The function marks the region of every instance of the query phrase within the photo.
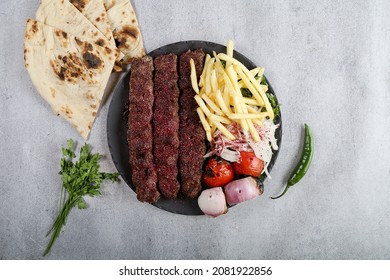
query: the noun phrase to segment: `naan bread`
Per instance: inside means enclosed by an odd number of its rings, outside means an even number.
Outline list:
[[[115,43],[110,25],[110,21],[109,20],[102,0],[67,0],[81,12],[100,32],[110,41],[113,46]]]
[[[128,64],[135,58],[139,58],[145,55],[145,52],[142,38],[141,33],[135,12],[129,0],[104,0],[104,4],[107,11],[108,16],[115,41],[117,46],[121,52],[125,55],[123,59],[123,63]]]
[[[55,28],[60,29],[67,33],[77,37],[80,40],[91,42],[92,41],[96,44],[103,47],[116,48],[115,43],[107,39],[104,34],[97,29],[80,11],[67,0],[41,0],[41,4],[38,9],[36,15],[36,20]],[[124,54],[119,54],[118,60],[122,58]]]
[[[62,116],[75,127],[83,138],[87,139],[99,108],[106,85],[119,51],[108,46],[103,47],[97,44],[82,40],[64,31],[28,18],[25,35],[24,46],[24,55],[25,65],[33,82],[39,93],[51,106],[56,113]]]

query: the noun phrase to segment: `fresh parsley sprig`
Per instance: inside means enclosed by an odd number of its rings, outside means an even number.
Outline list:
[[[107,173],[99,171],[100,167],[99,162],[103,157],[100,153],[90,154],[90,145],[85,143],[80,152],[79,160],[74,163],[73,160],[77,156],[74,152],[74,141],[70,138],[67,142],[67,148],[62,147],[62,151],[63,155],[60,162],[60,167],[61,169],[59,173],[62,177],[62,187],[60,197],[60,211],[53,225],[46,236],[51,234],[51,238],[47,247],[44,253],[44,256],[49,253],[55,241],[58,237],[61,231],[63,224],[64,226],[71,209],[76,206],[80,209],[85,209],[87,205],[83,197],[86,195],[93,197],[101,194],[100,187],[104,180],[117,181],[120,174],[116,173]]]

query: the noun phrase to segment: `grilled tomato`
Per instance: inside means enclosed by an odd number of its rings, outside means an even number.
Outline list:
[[[240,152],[241,158],[239,162],[234,162],[234,170],[236,175],[246,175],[256,177],[260,176],[260,175],[263,170],[264,166],[264,162],[255,156],[254,152],[248,152],[242,151]]]
[[[205,170],[203,174],[203,180],[206,185],[211,188],[216,187],[221,187],[225,185],[234,179],[234,172],[232,163],[229,162],[221,158],[213,158],[209,159],[206,165]]]

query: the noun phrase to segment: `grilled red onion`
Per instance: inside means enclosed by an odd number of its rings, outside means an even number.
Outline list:
[[[235,180],[227,184],[224,188],[227,203],[230,205],[234,205],[254,198],[260,195],[261,191],[259,186],[256,180],[252,177],[246,177],[246,178]]]

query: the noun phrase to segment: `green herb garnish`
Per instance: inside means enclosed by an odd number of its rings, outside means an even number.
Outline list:
[[[248,88],[241,88],[240,91],[241,89],[241,93],[243,97],[251,98],[252,96],[252,94]]]
[[[268,86],[268,84],[264,75],[262,75],[261,78],[260,84]],[[258,81],[260,77],[256,77],[256,78]]]
[[[279,115],[280,110],[280,106],[277,102],[275,95],[274,95],[270,93],[266,93],[267,96],[274,113],[275,116]]]
[[[76,206],[80,209],[84,209],[88,206],[82,196],[88,195],[92,197],[99,195],[101,195],[100,187],[103,181],[106,180],[117,181],[119,174],[117,173],[107,173],[98,171],[100,167],[99,162],[103,157],[100,153],[90,154],[90,145],[86,143],[81,149],[80,152],[79,160],[73,163],[73,160],[76,156],[74,152],[74,141],[70,138],[67,142],[68,148],[62,148],[63,157],[61,158],[60,165],[61,169],[59,173],[62,177],[62,187],[60,197],[60,212],[51,228],[46,236],[52,234],[50,241],[44,253],[44,256],[48,254],[61,231],[63,224],[64,226],[71,209]],[[67,195],[63,195],[66,190]]]

